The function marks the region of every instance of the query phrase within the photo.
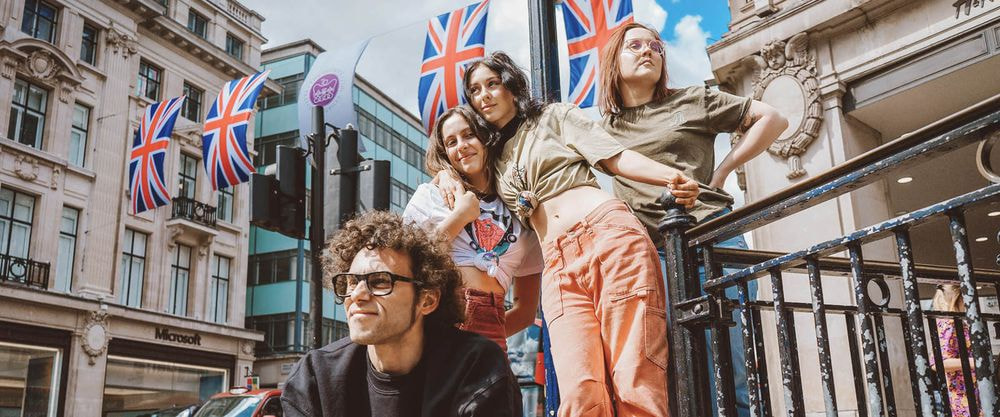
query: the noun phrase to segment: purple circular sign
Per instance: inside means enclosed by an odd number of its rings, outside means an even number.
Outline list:
[[[317,79],[310,88],[309,93],[309,98],[312,104],[318,106],[325,106],[331,103],[335,98],[339,90],[339,78],[334,74],[325,74]]]

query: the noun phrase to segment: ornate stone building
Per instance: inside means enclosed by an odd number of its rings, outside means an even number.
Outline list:
[[[791,124],[764,156],[752,160],[739,175],[748,202],[757,201],[975,104],[1000,93],[1000,2],[980,0],[948,1],[916,0],[729,0],[732,19],[728,33],[708,48],[714,77],[722,90],[763,100],[782,110]],[[754,231],[753,249],[786,252],[800,250],[815,244],[986,186],[988,181],[976,171],[976,146],[966,146],[913,168],[890,180],[880,181]],[[858,415],[856,383],[865,377],[852,370],[847,333],[843,318],[830,319],[830,337],[837,402],[841,415]],[[899,319],[886,319],[888,359],[882,358],[894,382],[891,392],[876,394],[897,405],[898,415],[914,415],[913,394]],[[996,270],[996,257],[1000,249],[993,238],[1000,227],[1000,202],[965,212],[972,245],[972,265],[978,270]],[[946,225],[940,222],[920,226],[911,231],[915,260],[920,263],[954,268],[956,262]],[[795,314],[803,387],[817,387],[821,385],[811,313]],[[766,343],[771,402],[777,415],[783,403],[776,337]],[[828,303],[853,305],[854,295],[849,278],[824,277],[824,294]],[[888,239],[864,246],[865,259],[898,262],[895,244]],[[791,302],[810,303],[808,280],[801,276],[798,285],[785,284],[785,296]],[[816,388],[805,393],[806,415],[825,415],[823,397]],[[902,286],[894,277],[889,277],[889,307],[902,307]],[[996,297],[991,287],[979,291],[987,310],[996,311]],[[931,284],[920,288],[921,296],[928,305],[935,288]],[[760,299],[770,299],[770,285],[761,279]],[[992,329],[994,355],[998,352],[997,336]],[[774,329],[773,318],[765,316],[766,328]]]
[[[213,193],[201,166],[201,124],[222,84],[255,71],[260,66],[261,16],[234,0],[136,0],[108,1],[52,0],[1,0],[0,5],[0,119],[6,122],[0,130],[0,415],[94,416],[121,415],[195,403],[234,384],[252,364],[254,343],[264,338],[259,332],[244,330],[249,185]],[[127,156],[139,118],[147,104],[184,94],[187,98],[165,158],[166,180],[173,204],[134,216],[128,211]],[[269,81],[263,94],[272,94],[280,87]]]

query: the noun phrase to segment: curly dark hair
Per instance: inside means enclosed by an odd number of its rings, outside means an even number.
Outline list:
[[[469,84],[472,72],[480,66],[488,68],[499,76],[502,84],[513,95],[518,116],[522,117],[530,123],[535,122],[546,106],[546,101],[532,97],[529,88],[529,80],[527,75],[505,52],[497,51],[483,58],[473,62],[466,68],[463,79],[464,93],[466,102],[473,103]]]
[[[440,298],[438,308],[427,316],[427,322],[451,326],[464,321],[464,298],[460,293],[462,289],[461,278],[450,256],[450,243],[436,235],[430,235],[416,225],[406,222],[399,214],[385,211],[371,211],[349,221],[333,237],[328,243],[328,254],[324,258],[324,286],[332,288],[331,278],[334,274],[348,271],[356,255],[363,249],[374,250],[383,248],[397,250],[409,256],[414,280],[420,283],[421,292],[439,290]]]

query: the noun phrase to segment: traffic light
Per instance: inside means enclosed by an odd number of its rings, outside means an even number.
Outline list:
[[[301,239],[305,238],[305,167],[305,154],[302,149],[278,145],[276,175],[253,174],[252,182],[251,223],[259,227],[278,232],[288,236]]]

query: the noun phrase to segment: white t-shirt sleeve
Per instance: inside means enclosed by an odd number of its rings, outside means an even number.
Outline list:
[[[544,265],[540,244],[535,232],[525,228],[521,238],[518,243],[521,245],[524,253],[521,264],[518,268],[514,276],[526,276],[541,273],[543,269]]]
[[[429,183],[425,183],[418,186],[403,212],[403,218],[408,221],[416,224],[426,230],[433,230],[448,216],[450,212],[445,205],[437,187]]]

